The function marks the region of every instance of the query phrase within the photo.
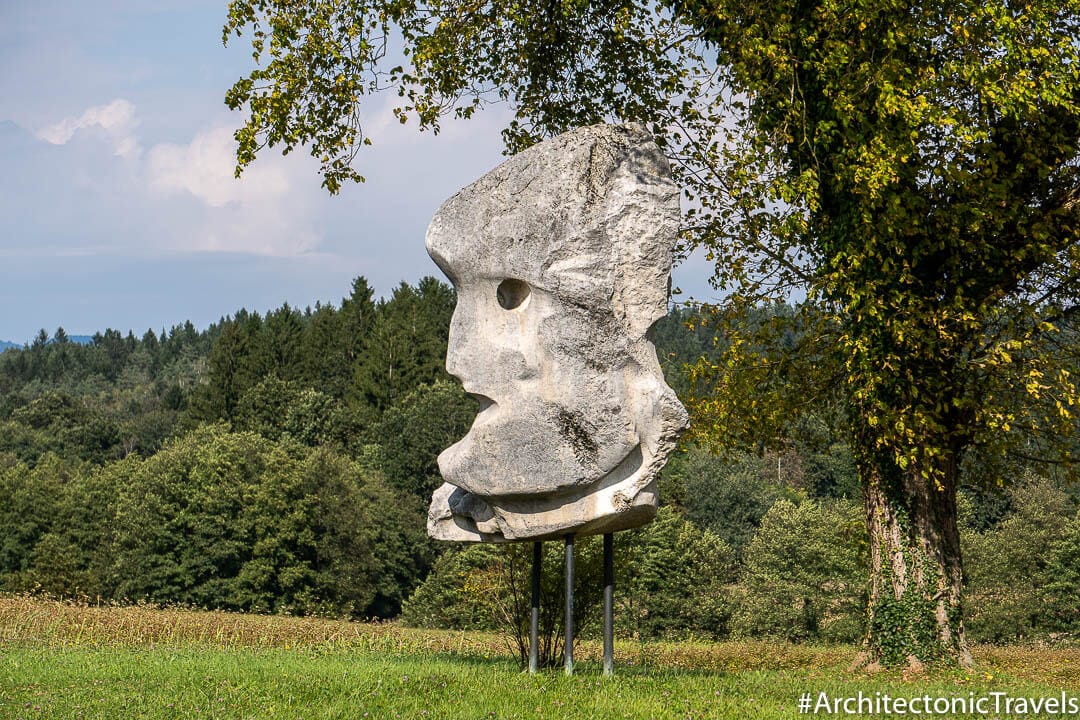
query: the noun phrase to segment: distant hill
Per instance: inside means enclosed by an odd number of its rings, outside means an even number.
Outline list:
[[[15,348],[22,347],[20,344],[8,341],[0,340],[0,353],[10,348]]]

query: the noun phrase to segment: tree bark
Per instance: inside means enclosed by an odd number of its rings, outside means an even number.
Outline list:
[[[925,479],[917,470],[904,470],[880,454],[866,453],[873,459],[858,463],[864,496],[871,565],[866,646],[869,660],[887,666],[906,664],[914,669],[929,661],[946,661],[970,668],[972,661],[964,631],[961,597],[962,587],[962,565],[956,509],[957,451],[941,460],[937,481]]]

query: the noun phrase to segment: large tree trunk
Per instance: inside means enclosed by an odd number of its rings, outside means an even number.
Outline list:
[[[962,569],[956,509],[957,455],[954,451],[941,461],[936,480],[927,480],[916,471],[902,469],[879,453],[867,453],[873,460],[858,463],[863,488],[869,541],[871,570],[868,609],[867,660],[889,666],[904,664],[917,669],[925,662],[942,660],[970,668],[972,662],[964,632],[961,601]]]

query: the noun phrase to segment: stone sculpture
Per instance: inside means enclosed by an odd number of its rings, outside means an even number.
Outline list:
[[[447,200],[436,214],[425,237],[428,251],[459,293],[450,331],[446,368],[482,406],[468,434],[437,458],[445,483],[434,494],[428,516],[428,533],[436,539],[462,541],[509,541],[612,532],[644,524],[655,516],[657,502],[655,479],[687,423],[686,411],[664,380],[651,339],[651,326],[666,313],[672,253],[679,221],[679,193],[665,159],[649,135],[637,126],[598,125],[574,130],[525,150]]]

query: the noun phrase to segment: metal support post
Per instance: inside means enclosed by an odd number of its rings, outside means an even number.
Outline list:
[[[574,598],[573,588],[574,584],[574,537],[571,533],[565,536],[565,562],[564,566],[565,584],[565,626],[564,647],[565,672],[568,676],[573,674],[573,654],[574,620],[573,612]]]
[[[604,533],[603,538],[603,577],[604,581],[603,600],[603,675],[610,676],[613,672],[613,602],[614,582],[613,533]]]
[[[533,548],[531,575],[530,627],[528,669],[529,673],[536,673],[538,669],[539,653],[539,623],[542,556],[542,545],[541,541],[534,541]]]

